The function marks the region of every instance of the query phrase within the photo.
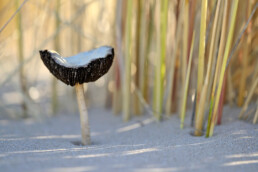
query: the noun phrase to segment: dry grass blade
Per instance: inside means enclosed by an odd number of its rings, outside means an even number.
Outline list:
[[[184,125],[185,114],[186,112],[186,107],[187,97],[189,85],[190,74],[192,62],[193,50],[195,37],[195,33],[193,33],[192,41],[191,45],[190,56],[188,65],[187,70],[187,72],[184,84],[183,94],[181,106],[181,121],[180,128],[183,129]]]
[[[124,79],[123,101],[123,117],[124,121],[128,121],[130,118],[130,102],[131,84],[131,64],[132,46],[131,48],[132,40],[131,36],[132,32],[132,10],[133,2],[131,1],[127,1],[127,6],[126,25],[126,31],[125,46],[126,50],[125,61],[125,71],[124,75],[125,75],[123,79]]]
[[[176,62],[178,47],[177,49],[179,42],[181,35],[182,37],[181,33],[182,19],[183,15],[182,13],[184,5],[184,1],[180,1],[180,7],[179,5],[180,11],[178,18],[176,29],[175,40],[173,44],[173,50],[171,60],[170,68],[168,72],[168,76],[167,83],[168,83],[167,88],[168,89],[167,94],[168,96],[165,109],[165,112],[168,117],[171,112],[172,100],[171,98],[174,87],[174,78],[175,74]]]
[[[219,82],[218,87],[216,94],[215,102],[214,107],[210,129],[209,134],[209,136],[212,136],[213,134],[214,127],[216,123],[217,119],[217,115],[219,102],[222,88],[222,86],[225,74],[226,66],[229,53],[233,38],[234,29],[236,18],[237,11],[238,7],[238,0],[234,0],[232,6],[232,12],[230,26],[228,35],[226,45],[225,52],[223,57],[223,61],[219,78]]]
[[[206,109],[206,102],[210,96],[208,90],[211,84],[212,73],[212,69],[215,64],[216,63],[211,63],[214,62],[214,53],[213,53],[215,46],[216,40],[215,36],[216,36],[218,22],[219,12],[220,8],[221,0],[219,0],[216,7],[216,10],[214,22],[212,32],[211,42],[210,47],[208,60],[208,64],[207,71],[203,88],[201,94],[200,100],[198,108],[198,115],[196,119],[196,130],[195,134],[198,135],[203,135],[197,131],[202,131],[203,127],[204,113]]]
[[[206,133],[206,137],[210,136],[209,135],[210,128],[212,117],[212,113],[214,105],[215,94],[217,82],[218,82],[218,78],[221,68],[223,56],[224,49],[225,43],[226,34],[227,26],[227,16],[228,0],[224,1],[224,5],[223,14],[221,17],[223,17],[222,28],[222,29],[221,33],[220,38],[219,50],[216,64],[215,75],[213,80],[212,93],[211,91],[210,105],[209,109],[208,124]]]
[[[200,98],[203,87],[204,68],[204,59],[206,42],[205,41],[206,30],[207,4],[207,0],[203,0],[202,2],[201,19],[200,31],[199,48],[198,67],[198,73],[197,86],[197,90],[196,109],[196,124],[195,135],[201,135],[202,133],[202,117],[199,112],[199,110]],[[206,92],[205,93],[206,95]]]

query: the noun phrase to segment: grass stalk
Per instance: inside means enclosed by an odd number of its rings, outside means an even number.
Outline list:
[[[193,35],[191,45],[190,55],[188,64],[186,77],[185,79],[182,99],[181,108],[181,121],[180,128],[183,129],[184,125],[184,121],[185,117],[186,107],[187,97],[189,85],[190,74],[192,62],[193,50],[195,37],[195,33],[193,33]]]
[[[135,86],[137,89],[140,88],[140,67],[141,69],[140,60],[140,37],[141,31],[142,9],[142,3],[141,1],[137,1],[136,4],[136,10],[137,14],[136,21],[136,32],[135,45],[136,43],[135,50],[136,50],[135,55],[136,68],[135,79]],[[135,91],[134,98],[134,112],[136,115],[140,115],[142,113],[142,109],[141,104],[136,92]]]
[[[119,64],[122,63],[123,59],[122,46],[122,14],[123,2],[122,0],[118,0],[116,5],[116,17],[115,22],[116,26],[114,34],[115,34],[114,37],[116,37],[116,57],[118,57],[114,59],[114,77],[115,87],[113,91],[112,100],[112,109],[114,114],[116,115],[120,113],[122,108],[121,107],[122,103],[121,102],[121,77],[122,65]]]
[[[128,121],[130,118],[131,117],[130,112],[130,103],[131,85],[131,65],[132,47],[132,40],[131,36],[132,30],[132,11],[133,1],[129,0],[127,2],[126,22],[125,45],[125,70],[123,96],[123,119],[124,121]]]
[[[243,53],[241,74],[239,90],[238,98],[237,102],[238,106],[242,106],[244,101],[246,88],[246,81],[248,74],[247,76],[247,72],[249,57],[249,49],[252,37],[251,39],[251,35],[250,33],[251,29],[251,23],[246,30],[247,36],[244,40],[245,43],[242,45],[244,45],[243,49]],[[248,5],[247,6],[247,14],[246,16],[247,20],[251,12],[251,5],[250,1],[247,1]]]
[[[162,108],[164,87],[163,87],[165,76],[165,66],[166,48],[166,44],[167,24],[168,4],[168,0],[163,0],[165,1],[158,2],[157,6],[158,10],[157,21],[160,20],[160,26],[157,22],[157,30],[158,36],[157,34],[158,44],[158,54],[160,54],[160,58],[157,58],[157,61],[155,73],[156,73],[155,80],[155,87],[154,106],[155,117],[159,120],[161,119]]]
[[[233,103],[235,96],[234,90],[233,87],[232,79],[231,66],[228,67],[227,78],[227,100],[230,106],[232,107],[234,103]]]
[[[205,44],[206,26],[207,4],[207,0],[203,0],[202,2],[201,13],[201,17],[200,34],[199,50],[198,65],[198,72],[197,89],[197,103],[198,101],[198,95],[201,91],[203,83],[204,73],[204,62],[205,48]]]
[[[146,102],[145,91],[145,86],[144,88],[145,81],[148,77],[148,75],[146,75],[147,71],[146,72],[147,65],[145,65],[146,62],[148,58],[147,53],[148,52],[147,50],[149,38],[148,38],[151,30],[150,27],[152,26],[148,26],[150,22],[150,20],[147,20],[147,13],[148,12],[147,7],[149,10],[150,6],[150,3],[146,4],[146,1],[144,0],[142,2],[141,0],[142,13],[140,23],[141,27],[140,28],[140,50],[139,54],[140,66],[141,67],[136,70],[139,70],[139,83],[140,91],[142,94]],[[148,17],[152,17],[150,16],[148,16]],[[147,86],[148,88],[148,83]]]
[[[218,112],[217,125],[220,125],[222,120],[222,116],[223,110],[224,101],[226,89],[227,73],[229,71],[226,71],[226,72],[223,83],[222,88],[222,89],[219,101]]]
[[[57,91],[58,93],[57,85],[58,83],[56,78],[54,77],[52,77],[51,89],[52,95],[51,102],[52,114],[55,115],[58,111],[58,95]],[[56,12],[55,24],[56,30],[58,30],[60,26],[59,11],[60,13],[60,0],[56,0],[56,5],[55,14]],[[54,46],[56,51],[59,52],[60,52],[60,33],[58,33],[55,38],[54,41]]]
[[[153,32],[154,26],[153,22],[154,14],[154,5],[150,4],[149,5],[148,12],[149,18],[147,27],[148,29],[147,34],[146,51],[145,55],[144,56],[144,76],[142,88],[142,92],[145,100],[147,103],[149,100],[149,54],[151,47],[151,43],[153,36]]]
[[[188,53],[188,43],[189,27],[189,0],[186,0],[185,3],[184,7],[183,28],[183,43],[182,58],[180,58],[181,60],[181,73],[182,81],[182,85],[184,88],[186,76],[187,57]],[[182,95],[183,93],[183,88],[182,90]]]
[[[221,0],[218,0],[217,4],[216,2],[215,14],[211,37],[210,46],[208,54],[208,65],[206,74],[207,84],[207,92],[205,96],[205,104],[202,105],[204,109],[203,113],[207,112],[206,111],[206,108],[208,104],[207,102],[209,101],[211,92],[212,82],[214,78],[214,69],[216,65],[215,50],[216,52],[219,38],[219,30],[221,30],[217,27],[221,24],[221,21],[219,20],[221,17],[221,11],[220,13],[221,5]],[[205,115],[203,114],[199,114],[203,116]]]
[[[214,107],[211,124],[209,133],[209,137],[211,137],[213,134],[214,128],[217,121],[217,115],[219,102],[221,90],[222,90],[222,86],[225,74],[226,67],[230,49],[232,43],[234,30],[238,5],[239,0],[236,0],[232,2],[232,7],[231,20],[227,39],[226,46],[224,54],[223,61],[219,78],[219,81],[216,94],[215,100]]]
[[[228,0],[227,0],[225,1],[224,2],[224,6],[223,13],[222,18],[223,16],[222,28],[221,32],[220,39],[219,49],[218,56],[216,64],[215,75],[213,81],[212,91],[211,94],[209,111],[208,122],[206,134],[206,137],[209,137],[209,134],[212,117],[212,112],[214,104],[215,94],[218,77],[220,72],[222,63],[224,48],[226,35],[227,27],[227,14],[228,4]]]
[[[19,64],[22,64],[24,61],[24,55],[23,48],[24,50],[23,43],[23,37],[22,22],[22,18],[21,13],[18,13],[17,15],[17,19],[18,37],[18,58]],[[27,84],[25,76],[24,66],[23,65],[20,69],[19,67],[19,77],[20,87],[23,95],[27,96],[29,95],[27,89]],[[22,108],[23,112],[22,116],[26,118],[27,116],[28,118],[28,108],[25,100],[23,100],[22,104]],[[19,0],[16,0],[16,4],[17,10],[19,7]]]
[[[116,115],[120,113],[121,109],[121,102],[120,104],[121,100],[120,101],[121,93],[121,86],[120,77],[121,79],[120,74],[120,70],[118,62],[116,58],[114,60],[115,70],[114,68],[115,81],[113,82],[115,82],[114,86],[115,84],[115,89],[113,91],[112,101],[112,105],[113,113]]]
[[[204,67],[204,62],[205,48],[206,42],[205,44],[206,26],[207,4],[207,0],[203,0],[202,3],[201,12],[201,16],[200,35],[199,49],[198,66],[198,73],[197,84],[197,88],[196,111],[196,124],[198,125],[195,131],[195,135],[200,135],[200,133],[202,129],[202,125],[201,120],[202,122],[202,117],[198,112],[199,108],[199,104],[200,96],[202,89],[203,89],[203,94],[204,92],[206,95],[206,91],[201,87],[203,87],[203,83]],[[198,129],[201,128],[201,130]]]
[[[176,28],[175,41],[173,44],[173,50],[171,59],[170,70],[169,68],[167,83],[168,83],[167,87],[168,91],[168,96],[167,101],[165,107],[165,112],[166,116],[169,116],[171,112],[172,103],[172,96],[174,88],[175,82],[174,84],[176,69],[176,63],[178,46],[181,34],[181,30],[182,16],[183,16],[181,12],[178,17],[177,24]],[[183,11],[184,4],[184,0],[182,1],[180,1],[179,9],[181,9],[178,11]]]

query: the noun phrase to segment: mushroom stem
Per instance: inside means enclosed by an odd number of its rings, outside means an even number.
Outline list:
[[[90,136],[90,132],[88,116],[85,100],[84,93],[83,84],[81,84],[77,83],[75,86],[77,98],[78,105],[80,113],[81,132],[82,138],[82,145],[90,145],[91,143]]]

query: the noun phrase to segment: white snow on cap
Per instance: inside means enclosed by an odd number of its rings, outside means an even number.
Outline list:
[[[107,46],[103,46],[86,52],[83,52],[73,56],[67,57],[64,58],[57,53],[58,52],[52,51],[50,50],[51,57],[55,60],[55,62],[63,66],[68,67],[76,68],[77,67],[85,67],[92,61],[97,59],[106,58],[107,56],[112,54],[112,47]]]

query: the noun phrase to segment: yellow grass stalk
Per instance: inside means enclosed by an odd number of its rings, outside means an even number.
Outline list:
[[[140,25],[141,25],[140,30],[140,52],[139,56],[140,64],[140,68],[137,69],[140,73],[139,79],[140,91],[142,93],[145,100],[146,102],[147,100],[147,92],[148,84],[148,51],[149,53],[148,49],[150,44],[150,38],[151,27],[153,26],[149,25],[152,23],[150,22],[152,19],[151,14],[148,14],[151,16],[148,16],[149,20],[146,20],[146,18],[149,10],[150,13],[150,4],[148,3],[146,4],[147,1],[143,0],[139,2],[141,2],[142,10],[141,20]],[[146,88],[145,86],[146,84]]]
[[[132,46],[132,40],[131,35],[132,31],[132,11],[133,1],[129,0],[127,2],[127,6],[126,25],[126,35],[125,42],[125,71],[123,91],[123,119],[124,121],[128,121],[130,118],[130,105],[131,87],[131,64]]]
[[[201,20],[200,31],[199,46],[199,50],[198,65],[198,69],[197,86],[197,95],[196,104],[196,112],[197,112],[198,111],[199,99],[200,93],[202,89],[203,84],[204,68],[204,64],[205,46],[205,42],[206,30],[207,6],[207,0],[203,0],[202,2],[201,13]],[[196,113],[196,117],[197,118],[198,118],[198,114]]]
[[[214,57],[214,53],[213,53],[215,45],[215,38],[217,29],[219,12],[220,8],[221,0],[218,0],[218,4],[217,2],[215,17],[213,25],[210,47],[208,61],[208,65],[206,74],[205,81],[204,85],[202,89],[200,99],[196,121],[196,125],[195,126],[196,130],[195,131],[195,135],[199,136],[202,135],[203,125],[204,116],[205,108],[207,97],[209,97],[209,95],[207,95],[207,92],[210,84],[209,81],[211,82],[211,78],[212,66],[213,65],[215,64],[212,64]]]
[[[181,62],[181,73],[182,81],[182,85],[184,88],[184,82],[186,78],[186,69],[187,63],[188,47],[188,43],[189,27],[189,0],[186,0],[185,2],[184,11],[183,24],[184,22],[183,27],[183,48]],[[183,89],[182,90],[182,95],[183,93]]]
[[[168,0],[163,0],[165,1],[157,2],[157,7],[160,11],[160,14],[158,10],[157,21],[161,20],[160,21],[160,26],[158,23],[157,26],[157,33],[158,31],[157,39],[161,39],[157,41],[158,49],[158,50],[160,57],[157,57],[156,62],[157,60],[156,68],[155,87],[154,106],[154,114],[158,121],[159,119],[160,121],[162,111],[163,97],[164,85],[163,87],[165,75],[165,67],[166,47],[166,38],[167,28]]]
[[[207,0],[203,0],[202,2],[201,17],[200,34],[199,50],[198,65],[198,72],[197,89],[197,101],[198,99],[198,95],[201,91],[203,83],[204,69],[204,61],[205,49],[205,45],[206,27],[206,23],[207,5]]]
[[[211,124],[209,133],[209,137],[211,137],[213,135],[214,127],[216,123],[217,119],[217,115],[219,102],[220,96],[221,91],[224,78],[227,62],[228,57],[232,42],[236,17],[238,5],[239,0],[234,0],[232,3],[232,7],[231,20],[229,28],[229,31],[227,39],[226,46],[224,54],[223,61],[219,78],[218,88],[217,89],[215,101],[214,107]]]
[[[190,55],[188,64],[186,77],[185,79],[183,93],[182,97],[181,110],[181,121],[180,128],[183,129],[184,125],[184,121],[185,117],[186,107],[187,97],[189,85],[190,74],[192,62],[193,50],[195,37],[195,33],[193,33],[193,35],[191,45]]]
[[[215,40],[213,41],[208,41],[212,43],[210,43],[209,54],[209,58],[212,57],[211,65],[212,64],[210,71],[211,70],[210,76],[209,79],[207,94],[206,99],[206,103],[205,107],[208,107],[205,109],[205,113],[206,111],[209,106],[209,102],[211,95],[212,85],[214,80],[214,76],[215,72],[217,56],[216,55],[219,47],[218,47],[220,35],[221,28],[223,16],[223,12],[221,11],[219,11],[219,13],[217,17],[217,13],[215,14],[215,18],[214,22],[216,23],[216,26],[213,25],[213,29],[212,31],[211,38]],[[221,6],[221,2],[218,2],[220,6],[219,7],[218,6],[219,10],[222,10]],[[215,9],[217,10],[216,7]],[[214,30],[215,28],[215,32]],[[214,37],[216,38],[213,38]]]
[[[206,137],[210,136],[209,135],[209,133],[211,122],[212,116],[212,112],[214,104],[214,100],[216,88],[217,82],[221,67],[222,63],[224,48],[226,35],[227,27],[227,14],[228,4],[228,0],[222,2],[224,2],[224,8],[222,17],[223,17],[222,29],[221,31],[220,40],[218,56],[216,64],[215,74],[213,82],[212,90],[211,94],[209,111],[208,124],[206,133]]]
[[[203,85],[204,67],[204,62],[205,48],[206,42],[205,44],[206,29],[207,5],[207,0],[203,0],[202,2],[201,13],[201,19],[200,32],[199,45],[199,49],[198,66],[198,70],[197,87],[197,91],[196,108],[196,125],[198,122],[198,125],[201,118],[202,117],[199,117],[198,111],[199,105],[200,95]],[[195,135],[200,135],[197,133],[195,133]],[[199,132],[198,130],[197,132]]]

